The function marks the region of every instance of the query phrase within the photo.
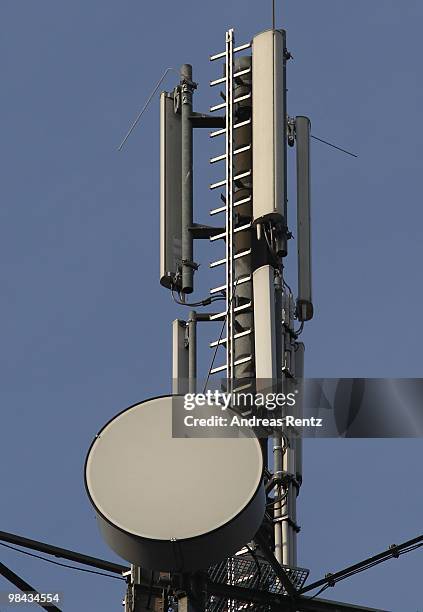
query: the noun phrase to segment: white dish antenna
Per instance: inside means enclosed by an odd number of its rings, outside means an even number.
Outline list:
[[[172,437],[172,418],[182,418],[183,414],[205,417],[220,412],[220,407],[207,406],[190,413],[184,410],[182,396],[165,396],[145,401],[129,408],[111,420],[95,438],[88,453],[85,468],[85,479],[88,495],[96,511],[102,535],[113,550],[127,561],[149,569],[165,571],[189,571],[208,567],[233,554],[254,537],[264,517],[265,499],[262,475],[263,471],[263,459],[259,441],[248,428],[239,428],[239,437],[218,437],[180,438]],[[230,419],[232,415],[228,410],[224,415]]]

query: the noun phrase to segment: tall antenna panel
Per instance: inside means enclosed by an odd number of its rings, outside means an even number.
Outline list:
[[[253,164],[253,211],[254,221],[273,219],[278,222],[286,219],[286,94],[285,57],[286,37],[284,31],[269,30],[261,33],[253,38],[252,51],[253,81],[252,96]]]
[[[277,378],[276,363],[276,344],[277,332],[275,328],[275,301],[274,278],[274,269],[269,265],[261,267],[254,271],[253,276],[254,300],[254,312],[255,332],[254,336],[255,344],[255,354],[256,376],[257,380],[272,381]]]
[[[296,120],[297,173],[297,234],[298,256],[298,283],[297,316],[300,321],[310,320],[313,315],[311,268],[311,216],[310,207],[311,203],[310,170],[310,135],[311,123],[307,117],[298,116]]]
[[[182,148],[181,125],[181,114],[177,111],[176,101],[173,93],[162,92],[160,100],[160,282],[164,287],[180,289],[180,277],[179,270],[182,258],[182,227],[181,212],[182,190],[182,176],[181,153]]]

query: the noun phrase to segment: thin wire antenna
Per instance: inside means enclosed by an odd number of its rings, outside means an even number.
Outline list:
[[[317,137],[313,135],[311,135],[311,139],[312,138],[329,146],[345,153],[355,158],[358,158],[359,156],[351,152],[331,143],[327,141]]]
[[[275,0],[272,0],[272,29],[275,30],[275,20],[276,22],[275,13]]]
[[[152,99],[169,72],[170,71],[174,71],[179,74],[177,70],[169,66],[165,71],[155,87],[151,93],[143,107],[130,127],[127,133],[118,148],[118,151],[121,151],[126,142],[140,120],[143,114],[149,105]]]

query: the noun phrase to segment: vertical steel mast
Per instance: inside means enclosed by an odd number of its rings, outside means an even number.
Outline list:
[[[224,353],[224,360],[211,365],[209,375],[226,376],[226,391],[237,394],[242,389],[285,392],[289,381],[303,378],[304,345],[298,341],[299,330],[293,329],[296,319],[301,324],[312,317],[310,246],[309,120],[305,117],[289,118],[287,111],[286,63],[291,57],[286,47],[286,31],[273,29],[256,34],[250,43],[235,46],[234,29],[226,31],[225,50],[210,57],[211,62],[222,61],[222,74],[209,84],[218,88],[224,101],[210,107],[211,116],[195,113],[192,108],[192,93],[195,88],[190,65],[183,65],[181,83],[172,94],[162,93],[163,158],[162,177],[162,256],[161,283],[179,294],[183,304],[193,289],[193,272],[197,267],[193,260],[193,239],[203,238],[224,243],[224,256],[210,263],[211,270],[224,270],[224,279],[210,290],[210,299],[224,297],[225,310],[203,314],[191,310],[188,321],[175,321],[173,329],[174,346],[173,373],[175,392],[196,391],[196,326],[198,321],[213,321],[219,323],[221,334],[210,346],[217,354]],[[271,549],[271,557],[264,555],[276,576],[280,588],[288,593],[290,587],[276,566],[295,572],[297,564],[297,545],[296,500],[301,484],[301,442],[286,428],[273,438],[272,457],[268,462],[268,440],[263,441],[262,448],[267,468],[267,489],[269,504],[264,526],[252,547]],[[210,215],[222,220],[220,228],[194,224],[192,189],[192,131],[194,127],[214,128],[209,137],[224,140],[223,150],[209,161],[214,165],[222,164],[225,176],[210,185],[210,189],[219,194],[223,204],[211,210]],[[297,200],[298,296],[297,303],[284,278],[284,271],[290,233],[287,220],[287,146],[297,143]],[[239,580],[238,562],[233,558],[226,562],[225,569],[232,585]],[[181,163],[177,162],[179,150]]]
[[[225,242],[225,257],[209,264],[212,269],[225,265],[226,283],[211,289],[211,295],[225,292],[226,310],[211,316],[212,320],[226,320],[226,337],[211,343],[211,347],[224,346],[226,359],[224,365],[218,365],[211,370],[212,374],[226,372],[229,390],[246,378],[255,378],[255,389],[273,384],[282,392],[288,380],[303,377],[304,345],[298,342],[294,324],[295,319],[302,322],[312,317],[311,290],[310,239],[309,122],[306,118],[290,119],[287,113],[286,90],[286,62],[291,57],[286,48],[286,33],[282,30],[269,30],[254,37],[251,43],[236,47],[232,28],[226,34],[226,50],[211,57],[211,61],[224,60],[224,76],[211,82],[211,86],[225,86],[224,102],[211,107],[210,112],[225,110],[225,128],[212,132],[210,137],[225,136],[225,153],[210,159],[211,163],[225,162],[225,180],[217,181],[210,186],[212,190],[225,189],[224,205],[212,210],[211,215],[225,214],[225,232],[210,237],[212,241],[223,238]],[[288,430],[273,439],[273,488],[275,501],[273,508],[274,554],[281,565],[293,566],[297,565],[296,538],[299,528],[296,522],[296,500],[301,483],[301,440],[295,440]],[[290,235],[287,222],[287,143],[295,143],[297,122],[299,136],[297,140],[298,208],[297,216],[299,289],[297,305],[283,277]],[[249,55],[238,54],[251,49]]]

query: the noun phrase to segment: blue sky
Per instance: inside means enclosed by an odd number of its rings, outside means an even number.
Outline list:
[[[191,62],[199,88],[195,98],[196,110],[205,111],[216,99],[207,82],[217,74],[207,57],[223,48],[226,28],[234,27],[239,44],[271,25],[271,1],[217,0],[213,3],[76,0],[67,3],[50,0],[3,0],[0,9],[0,65],[1,69],[0,346],[2,529],[107,558],[117,559],[101,540],[83,485],[83,461],[94,434],[110,417],[129,405],[170,389],[171,355],[170,320],[184,314],[158,282],[159,123],[157,99],[121,154],[115,149],[165,67]],[[313,246],[315,317],[304,332],[307,376],[421,377],[422,225],[421,189],[423,88],[421,74],[423,3],[412,0],[397,1],[293,0],[278,3],[278,24],[288,28],[288,47],[295,59],[289,65],[289,114],[311,116],[313,133],[360,154],[357,160],[317,143],[313,143]],[[299,500],[300,524],[299,565],[310,568],[314,579],[420,533],[422,510],[422,440],[357,441],[308,440],[305,447],[303,488]],[[416,551],[342,583],[326,596],[400,612],[415,612],[423,607],[420,583],[422,556]],[[65,611],[97,609],[107,612],[119,609],[123,587],[118,581],[65,570],[2,548],[2,561],[40,589],[65,591]],[[206,221],[215,201],[207,186],[216,177],[207,160],[216,150],[205,133],[196,135],[196,221]],[[203,263],[198,279],[198,296],[202,296],[217,279],[208,270],[204,246],[197,253]],[[206,369],[212,355],[202,330],[201,366]],[[288,279],[295,283],[295,262],[288,258]],[[165,84],[172,89],[175,76],[170,75]]]

